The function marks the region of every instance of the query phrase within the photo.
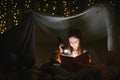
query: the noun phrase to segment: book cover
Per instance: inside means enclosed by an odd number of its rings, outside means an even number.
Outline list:
[[[84,53],[78,56],[74,57],[72,57],[60,55],[61,60],[61,64],[64,65],[62,66],[69,70],[72,71],[77,71],[85,67],[89,64],[89,55],[87,51],[86,53]]]

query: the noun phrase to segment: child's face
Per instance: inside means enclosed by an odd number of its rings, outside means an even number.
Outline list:
[[[79,46],[80,42],[81,41],[77,38],[75,37],[71,37],[69,38],[69,42],[70,46],[74,49],[72,50],[77,50]]]

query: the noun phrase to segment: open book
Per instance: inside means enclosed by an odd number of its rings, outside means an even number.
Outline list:
[[[85,53],[84,53],[78,56],[74,57],[72,57],[60,55],[61,61],[61,63],[63,66],[64,67],[70,71],[73,71],[71,72],[80,70],[85,67],[89,64],[89,53],[87,52]]]

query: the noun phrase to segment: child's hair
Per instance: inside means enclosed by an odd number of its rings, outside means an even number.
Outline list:
[[[81,31],[78,29],[71,29],[68,33],[68,38],[73,36],[80,39],[81,41],[83,38]]]

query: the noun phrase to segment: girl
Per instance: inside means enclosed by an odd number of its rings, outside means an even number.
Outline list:
[[[72,57],[76,57],[81,55],[81,54],[88,53],[88,55],[90,54],[86,51],[88,50],[83,49],[83,37],[81,33],[78,29],[74,29],[72,30],[68,33],[67,42],[68,43],[67,47],[67,51],[66,52],[68,53],[64,53],[63,45],[64,46],[66,45],[62,43],[59,45],[59,51],[57,60],[60,64],[61,62],[60,55],[65,56]],[[92,60],[90,56],[89,57],[89,63],[92,63]]]
[[[84,80],[82,79],[87,80],[84,78],[87,78],[87,75],[90,74],[91,71],[90,68],[88,68],[89,63],[92,63],[92,60],[90,56],[89,57],[89,52],[83,48],[83,38],[81,33],[78,29],[74,29],[72,30],[68,33],[67,42],[67,53],[64,53],[64,49],[62,48],[66,45],[62,43],[59,45],[59,51],[57,51],[57,55],[56,59],[59,63],[61,66],[61,68],[60,66],[58,70],[57,68],[57,70],[54,77],[55,79],[56,80],[82,80],[80,79]],[[84,60],[87,60],[88,63],[86,67],[82,67],[82,68],[83,69],[78,69],[75,71],[71,71],[67,68],[61,65],[66,61],[61,62],[63,61],[62,60],[61,56],[73,57],[76,64],[77,62],[79,66],[79,64],[82,66],[83,66],[85,61]],[[76,57],[83,55],[81,54],[87,54],[88,56],[81,59],[84,59],[80,61],[80,59]],[[66,66],[68,67],[72,65],[67,64]],[[77,68],[81,68],[81,67],[78,66]],[[71,66],[75,66],[77,65],[73,65]],[[84,58],[89,58],[87,59]]]

